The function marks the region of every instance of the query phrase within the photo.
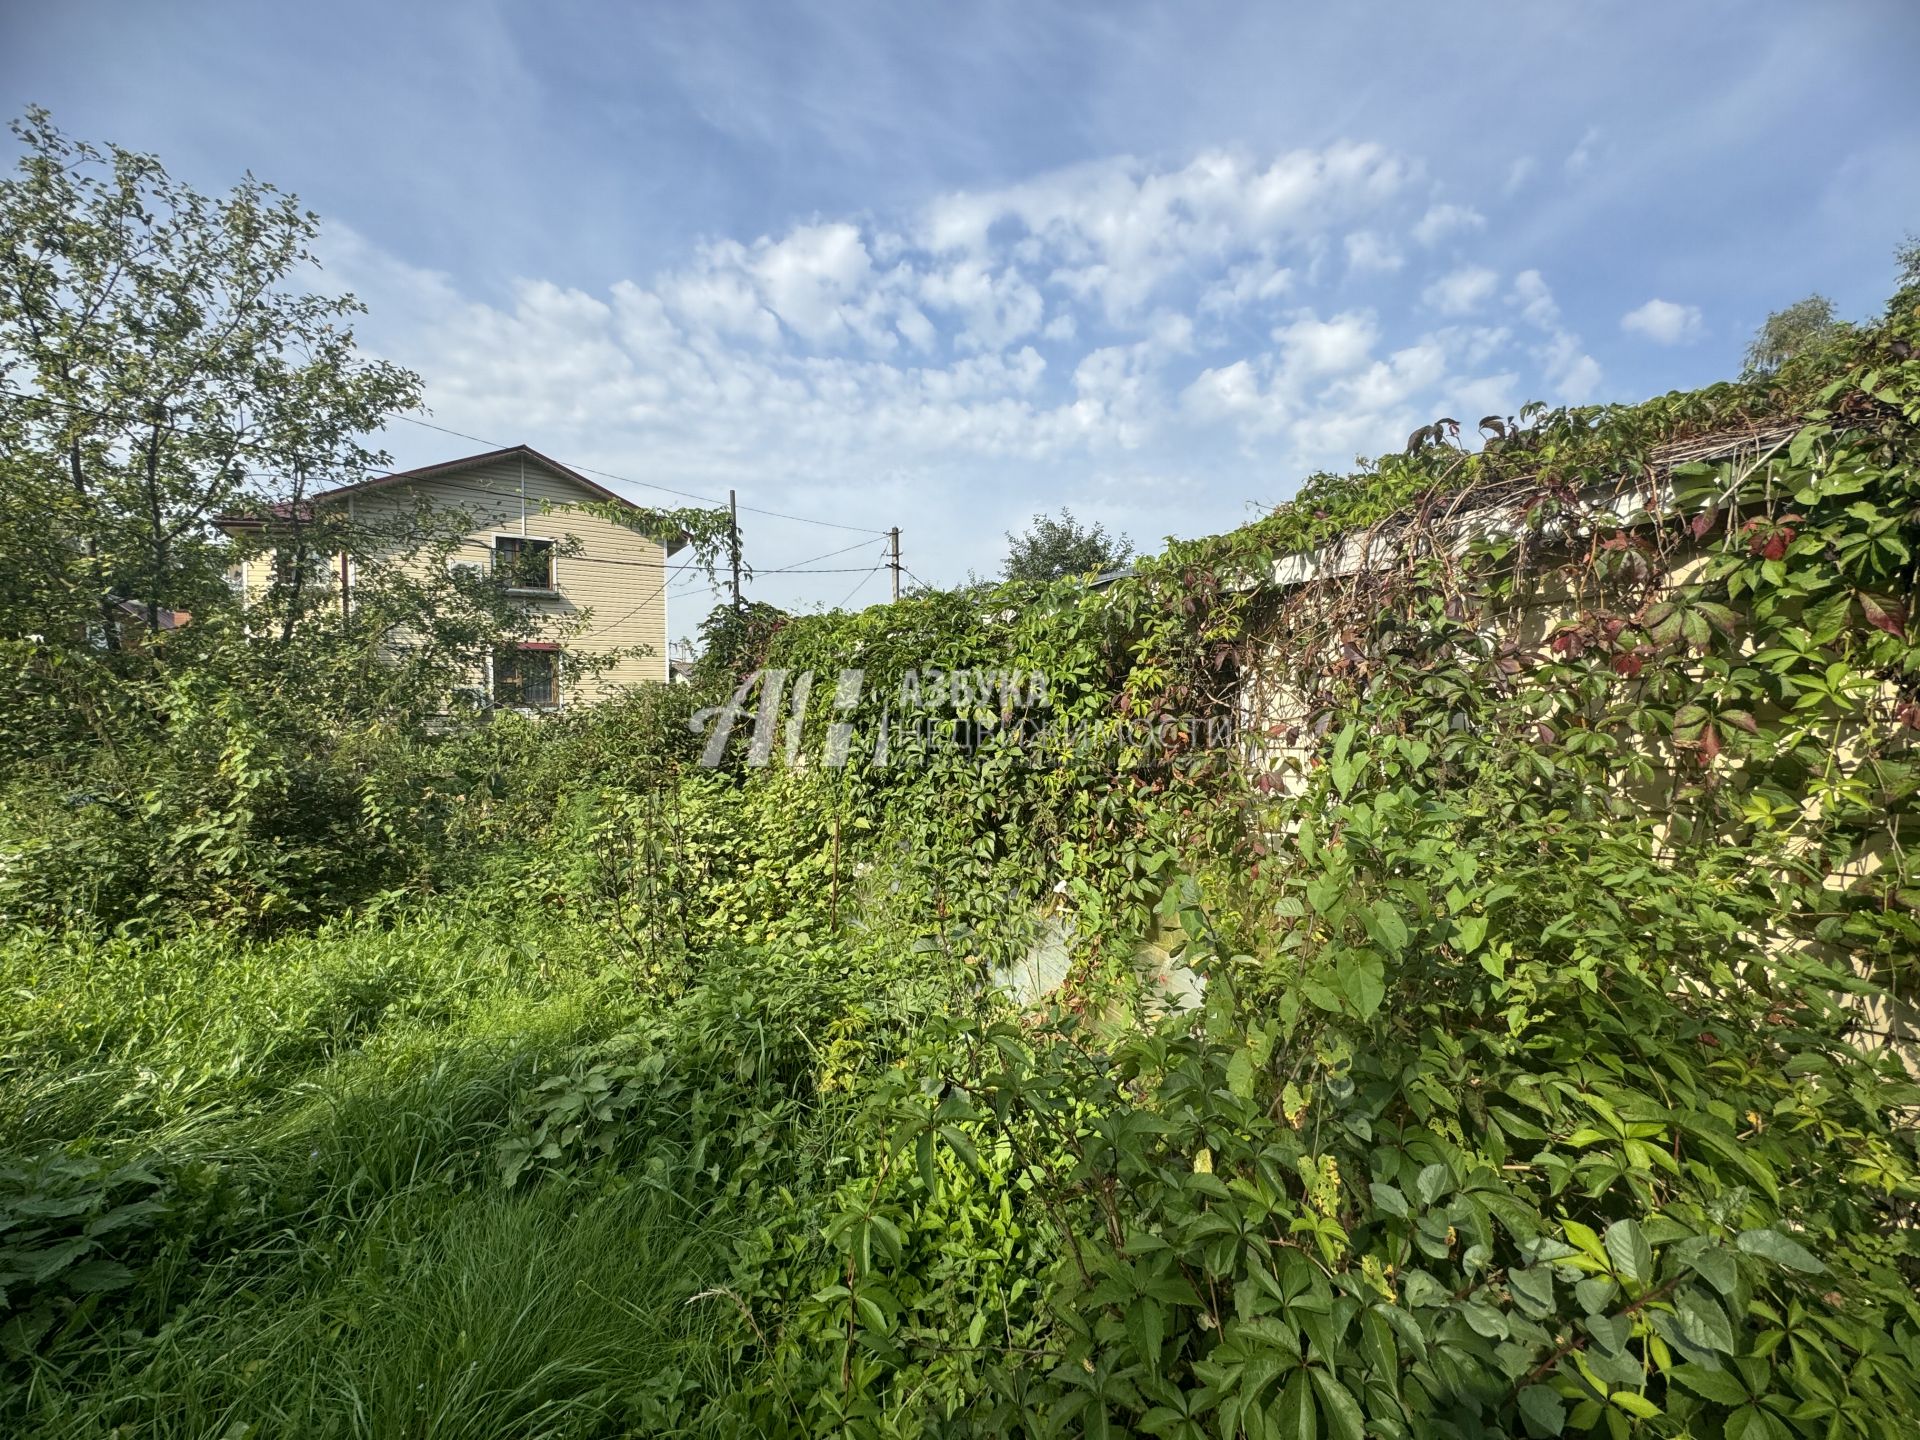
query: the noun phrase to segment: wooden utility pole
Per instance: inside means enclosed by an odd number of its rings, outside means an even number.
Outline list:
[[[730,488],[729,495],[731,582],[732,605],[737,610],[741,607],[740,565],[740,546],[738,525],[736,492]]]
[[[892,600],[898,601],[900,594],[900,577],[901,573],[900,550],[900,529],[896,526],[889,530],[890,546],[890,557],[889,564],[891,572],[892,590]]]

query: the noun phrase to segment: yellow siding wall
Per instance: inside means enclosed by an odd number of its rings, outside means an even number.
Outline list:
[[[354,517],[368,520],[409,507],[420,497],[437,507],[464,512],[475,522],[461,557],[488,566],[496,534],[552,539],[557,549],[577,548],[579,554],[555,554],[553,596],[523,597],[558,627],[585,614],[587,627],[564,643],[570,654],[599,654],[642,645],[649,653],[627,657],[591,680],[580,681],[562,669],[561,704],[601,698],[617,687],[668,679],[665,548],[658,542],[584,512],[558,508],[596,497],[536,461],[511,456],[452,472],[363,491],[335,503],[350,503]],[[564,545],[569,536],[580,541],[577,547]]]

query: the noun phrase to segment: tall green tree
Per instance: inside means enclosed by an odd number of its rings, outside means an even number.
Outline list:
[[[217,604],[229,555],[212,521],[222,511],[271,491],[296,515],[309,492],[387,461],[361,438],[421,397],[417,375],[357,353],[350,319],[364,309],[351,295],[310,294],[301,287],[319,222],[293,198],[250,176],[222,197],[208,197],[170,176],[156,158],[114,146],[101,149],[65,135],[36,107],[11,126],[22,152],[14,175],[0,181],[0,453],[8,518],[28,521],[0,532],[0,636],[119,649],[129,606],[150,631],[161,629],[164,611]]]
[[[1920,308],[1920,232],[1909,232],[1895,251],[1895,259],[1898,270],[1895,290],[1888,302],[1887,319],[1891,322]]]
[[[1113,570],[1125,565],[1134,553],[1128,537],[1109,535],[1101,523],[1084,526],[1064,506],[1056,517],[1037,513],[1031,525],[1022,534],[1007,533],[1010,549],[1002,571],[1005,580],[1045,582],[1068,575]]]
[[[1771,374],[1791,359],[1822,347],[1846,331],[1846,325],[1837,319],[1832,301],[1821,295],[1814,294],[1769,315],[1750,342],[1743,365],[1743,377],[1750,379]]]

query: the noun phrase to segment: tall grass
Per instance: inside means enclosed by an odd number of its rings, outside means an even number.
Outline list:
[[[584,1435],[646,1429],[646,1398],[670,1376],[713,1375],[702,1331],[714,1308],[687,1303],[709,1278],[725,1219],[693,1214],[671,1193],[605,1170],[505,1192],[492,1153],[529,1086],[571,1052],[645,1016],[653,1004],[593,932],[540,917],[507,918],[454,909],[386,928],[344,926],[254,946],[210,933],[154,942],[16,937],[0,946],[0,1147],[19,1156],[62,1150],[137,1160],[163,1176],[187,1176],[133,1287],[109,1297],[69,1343],[29,1357],[0,1357],[0,1428],[63,1435]]]
[[[524,1194],[418,1186],[378,1199],[352,1225],[314,1246],[305,1264],[294,1259],[124,1359],[80,1396],[49,1396],[40,1420],[47,1436],[99,1435],[122,1423],[149,1436],[554,1437],[622,1433],[647,1427],[650,1401],[664,1384],[720,1385],[701,1332],[716,1312],[692,1300],[715,1259],[712,1233],[689,1220],[674,1197],[637,1184],[595,1192],[554,1182]]]

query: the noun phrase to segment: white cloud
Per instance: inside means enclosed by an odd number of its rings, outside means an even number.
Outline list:
[[[1279,345],[1282,364],[1289,373],[1309,377],[1321,377],[1346,373],[1365,363],[1380,335],[1374,316],[1366,312],[1348,311],[1322,322],[1312,310],[1300,311],[1289,324],[1274,329],[1271,337]]]
[[[1517,412],[1520,378],[1516,372],[1507,372],[1455,382],[1448,387],[1449,399],[1456,407],[1464,428],[1471,428],[1477,417],[1491,415],[1504,417]]]
[[[1152,318],[1148,326],[1148,337],[1154,346],[1168,354],[1190,354],[1194,347],[1194,327],[1191,317],[1175,311],[1161,311]]]
[[[1404,257],[1392,243],[1373,231],[1363,230],[1346,235],[1345,244],[1349,271],[1356,274],[1398,271],[1404,263]]]
[[[711,238],[657,276],[622,279],[600,294],[527,279],[490,304],[439,273],[412,268],[345,231],[329,231],[328,267],[374,306],[363,332],[379,354],[421,370],[437,422],[497,441],[525,440],[567,461],[710,496],[739,487],[743,503],[852,524],[911,524],[927,579],[953,580],[1043,493],[1067,497],[1101,474],[1104,513],[1137,518],[1134,534],[1223,528],[1242,519],[1241,501],[1320,468],[1393,448],[1437,414],[1508,413],[1519,397],[1592,398],[1603,380],[1537,269],[1519,272],[1503,291],[1493,270],[1467,264],[1431,277],[1417,297],[1384,276],[1406,247],[1440,245],[1482,227],[1478,211],[1428,202],[1415,165],[1375,146],[1336,145],[1268,161],[1211,153],[1170,169],[1117,158],[1002,189],[949,196],[905,221],[822,216],[758,239]],[[814,534],[762,517],[752,523],[757,564],[823,550]],[[445,437],[428,436],[394,447],[409,464],[448,456]],[[1171,492],[1112,493],[1113,487],[1162,485],[1169,475],[1209,477]]]
[[[931,322],[921,310],[909,303],[903,303],[894,319],[895,327],[904,338],[919,351],[931,351],[937,342],[937,333]]]
[[[1550,328],[1558,324],[1559,316],[1558,307],[1540,271],[1531,268],[1515,276],[1513,298],[1520,305],[1523,318],[1537,327]]]
[[[1571,404],[1584,404],[1596,398],[1604,374],[1597,360],[1582,351],[1577,337],[1563,333],[1550,340],[1545,352],[1547,375],[1562,399]]]
[[[1412,229],[1413,238],[1421,245],[1431,247],[1451,235],[1483,229],[1486,223],[1485,217],[1478,211],[1468,206],[1446,203],[1432,206]]]
[[[1655,298],[1623,315],[1620,322],[1623,329],[1661,345],[1676,345],[1698,338],[1703,328],[1703,316],[1699,307]]]
[[[1558,398],[1569,404],[1583,404],[1597,396],[1603,375],[1598,361],[1584,351],[1579,337],[1564,326],[1558,306],[1545,279],[1536,268],[1517,274],[1510,297],[1527,323],[1544,334],[1545,339],[1533,350]]]
[[[958,343],[972,349],[999,349],[1038,330],[1046,308],[1041,294],[1019,270],[1009,267],[995,270],[980,258],[964,257],[945,268],[924,275],[919,286],[920,297],[933,308],[958,313],[966,323]]]
[[[1496,272],[1485,267],[1467,266],[1448,273],[1429,284],[1422,292],[1423,302],[1443,314],[1453,316],[1468,314],[1490,299],[1498,288],[1499,278]]]
[[[1538,161],[1532,155],[1522,155],[1510,163],[1503,187],[1503,193],[1510,197],[1515,194],[1528,183],[1538,168]]]
[[[664,301],[688,326],[732,337],[749,337],[768,344],[779,337],[778,319],[766,308],[745,264],[746,251],[735,241],[705,247],[690,270],[664,279],[659,290]]]
[[[1362,371],[1341,381],[1330,393],[1347,407],[1362,413],[1390,411],[1437,384],[1446,375],[1447,359],[1444,347],[1431,337],[1414,345],[1395,351],[1384,360],[1373,362]]]
[[[1244,417],[1264,407],[1267,403],[1258,373],[1250,361],[1243,359],[1223,367],[1207,369],[1194,379],[1182,394],[1182,403],[1189,412],[1202,419],[1215,420]]]
[[[1055,262],[1047,278],[1086,302],[1097,302],[1109,323],[1123,323],[1139,314],[1160,289],[1199,268],[1216,269],[1248,253],[1270,252],[1274,245],[1328,232],[1354,219],[1373,214],[1404,192],[1413,167],[1378,145],[1338,142],[1322,149],[1289,152],[1264,165],[1232,152],[1205,152],[1177,170],[1152,170],[1127,157],[1052,172],[1001,190],[944,196],[926,209],[918,229],[923,243],[934,254],[986,257],[1003,250],[1031,266],[1044,254]]]
[[[801,336],[816,341],[839,334],[847,325],[846,303],[866,289],[872,274],[871,260],[855,225],[840,223],[798,227],[778,242],[760,241],[750,263],[770,310]]]
[[[1486,325],[1448,326],[1436,333],[1447,346],[1456,364],[1463,367],[1476,368],[1490,361],[1508,349],[1512,341],[1512,333],[1506,326]]]
[[[1197,308],[1203,313],[1220,314],[1247,309],[1283,296],[1294,287],[1294,271],[1269,260],[1232,265],[1223,278],[1210,284],[1201,295]]]
[[[1593,164],[1601,138],[1601,130],[1591,125],[1565,159],[1564,168],[1569,175],[1577,176],[1587,171]]]

